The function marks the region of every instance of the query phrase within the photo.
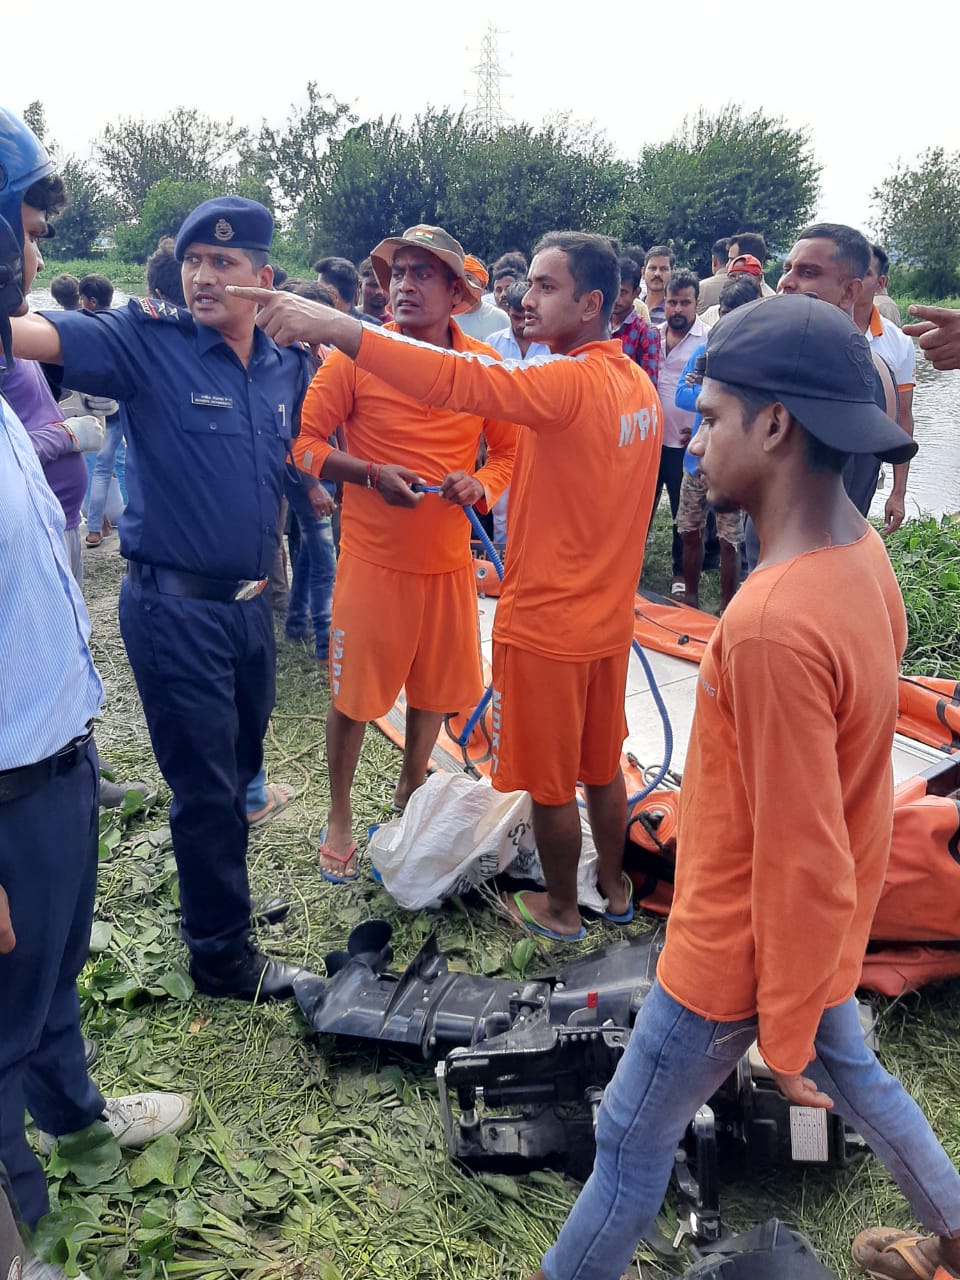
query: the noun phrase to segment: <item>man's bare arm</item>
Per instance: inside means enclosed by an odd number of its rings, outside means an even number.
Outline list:
[[[881,532],[885,538],[897,530],[903,522],[905,515],[905,499],[910,462],[893,465],[893,487],[884,507],[884,522]],[[914,432],[914,423],[912,410],[913,398],[913,387],[898,389],[900,409],[899,424],[912,438]]]
[[[63,364],[62,347],[58,331],[54,325],[40,315],[30,314],[10,320],[13,337],[14,357],[54,364]]]

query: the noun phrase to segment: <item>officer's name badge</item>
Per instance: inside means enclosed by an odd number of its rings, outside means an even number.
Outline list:
[[[191,392],[191,404],[207,408],[228,409],[233,409],[233,399],[229,396],[221,396]]]

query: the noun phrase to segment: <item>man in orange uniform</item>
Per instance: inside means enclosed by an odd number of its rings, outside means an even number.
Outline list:
[[[682,1131],[700,1105],[721,1085],[754,1040],[788,1102],[817,1112],[834,1107],[882,1159],[934,1240],[881,1229],[858,1235],[853,1256],[874,1276],[945,1280],[960,1273],[960,1179],[917,1106],[865,1044],[854,994],[890,848],[893,806],[891,751],[897,715],[897,675],[906,640],[905,610],[883,543],[845,494],[841,474],[849,453],[876,454],[896,464],[907,460],[917,447],[874,401],[873,367],[866,339],[836,306],[808,296],[785,296],[747,304],[720,321],[707,340],[705,380],[698,403],[703,422],[691,446],[718,512],[742,505],[756,522],[761,560],[721,619],[702,661],[681,797],[676,891],[657,977],[599,1111],[595,1168],[537,1275],[540,1280],[618,1280],[661,1205]]]
[[[660,403],[650,380],[609,336],[609,318],[621,284],[617,258],[605,237],[557,231],[541,239],[530,271],[531,287],[524,299],[525,335],[550,347],[552,355],[502,364],[465,350],[440,351],[413,344],[295,299],[279,300],[265,291],[244,295],[266,303],[258,324],[283,343],[299,337],[335,345],[355,362],[357,379],[370,374],[429,405],[511,419],[522,425],[511,499],[510,553],[494,628],[493,783],[499,790],[526,789],[533,797],[535,833],[548,892],[515,895],[508,905],[531,931],[573,940],[584,936],[577,905],[577,869],[582,842],[575,784],[583,781],[599,861],[598,886],[608,900],[610,918],[626,921],[632,913],[629,888],[621,871],[627,795],[618,760],[626,730],[624,696],[633,627],[633,606],[659,461],[661,434]]]
[[[401,811],[412,791],[422,783],[444,712],[473,706],[482,694],[475,582],[471,566],[470,527],[460,507],[475,505],[488,510],[510,482],[516,450],[516,426],[471,412],[430,409],[334,352],[319,369],[305,398],[294,454],[298,466],[328,480],[356,482],[344,489],[340,557],[333,600],[330,663],[332,701],[327,721],[327,755],[332,801],[320,852],[322,875],[335,883],[356,878],[350,793],[367,721],[385,714],[405,685],[407,716],[403,763],[393,805]],[[489,347],[463,334],[450,315],[465,299],[467,286],[462,246],[439,227],[417,226],[376,246],[371,255],[373,269],[390,296],[391,330],[451,350],[497,356]],[[347,452],[331,449],[326,439],[342,423]],[[407,484],[417,480],[440,487],[440,495],[414,493]],[[488,448],[486,464],[473,473],[482,434]]]

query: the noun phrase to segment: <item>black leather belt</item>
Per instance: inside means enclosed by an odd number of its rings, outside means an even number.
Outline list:
[[[38,762],[0,772],[0,804],[11,803],[33,792],[53,778],[68,773],[86,758],[93,736],[93,729],[88,729],[86,733],[76,738],[52,755]]]
[[[252,599],[261,593],[267,584],[268,579],[252,580],[224,580],[146,564],[130,560],[127,564],[127,571],[132,580],[140,584],[152,586],[159,594],[223,602],[234,602]]]

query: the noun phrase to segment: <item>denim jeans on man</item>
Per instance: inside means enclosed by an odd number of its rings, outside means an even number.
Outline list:
[[[756,1018],[735,1022],[706,1021],[674,1000],[656,983],[642,1006],[624,1056],[604,1096],[597,1125],[597,1154],[594,1169],[553,1246],[543,1258],[542,1269],[550,1280],[617,1280],[627,1268],[638,1241],[649,1230],[664,1199],[681,1134],[698,1109],[725,1080],[756,1035]],[[855,998],[823,1012],[815,1042],[817,1057],[804,1072],[835,1101],[835,1109],[869,1144],[906,1196],[916,1217],[928,1231],[948,1236],[960,1232],[960,1177],[943,1151],[922,1112],[897,1079],[886,1073],[865,1043]]]
[[[291,510],[291,517],[296,520],[299,532],[299,546],[293,559],[292,582],[290,588],[285,630],[288,638],[302,638],[306,635],[308,618],[313,627],[316,658],[325,661],[328,656],[332,601],[336,562],[330,517],[318,517],[314,512],[306,492],[298,486],[287,484],[285,491]]]
[[[106,419],[104,438],[101,448],[94,457],[86,503],[86,516],[88,532],[101,533],[105,516],[115,527],[125,506],[125,492],[123,484],[124,460],[123,437],[124,431],[122,411]]]

